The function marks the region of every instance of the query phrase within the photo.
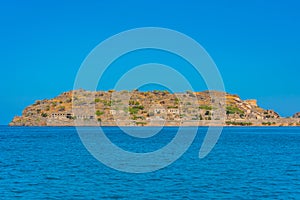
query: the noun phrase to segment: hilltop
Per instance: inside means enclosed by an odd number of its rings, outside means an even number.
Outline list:
[[[267,110],[259,107],[256,100],[243,100],[237,95],[214,91],[194,92],[189,91],[182,93],[176,93],[172,94],[167,91],[155,91],[141,92],[136,90],[131,92],[125,91],[94,91],[76,90],[63,93],[52,99],[38,100],[33,104],[25,108],[21,116],[16,116],[9,125],[12,126],[72,126],[76,125],[91,126],[114,126],[118,125],[125,126],[159,126],[163,125],[170,126],[177,126],[181,125],[192,126],[208,126],[212,125],[217,126],[221,125],[230,126],[245,126],[295,126],[300,124],[300,118],[297,117],[293,118],[281,118],[279,114],[272,110]]]

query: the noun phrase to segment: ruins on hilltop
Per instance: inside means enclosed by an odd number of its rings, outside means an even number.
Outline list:
[[[213,91],[195,92],[189,91],[182,93],[170,93],[167,91],[153,91],[141,92],[136,90],[131,92],[125,91],[94,91],[76,90],[63,93],[53,99],[39,100],[33,104],[24,109],[22,116],[16,116],[9,125],[14,126],[164,126],[249,126],[298,126],[300,122],[299,114],[292,118],[282,118],[274,110],[266,110],[258,106],[256,100],[242,100],[239,96],[217,91]]]

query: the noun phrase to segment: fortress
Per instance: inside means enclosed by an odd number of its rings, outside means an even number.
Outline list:
[[[194,92],[190,91],[172,94],[167,91],[155,91],[141,92],[136,90],[131,92],[125,91],[94,91],[76,90],[63,93],[55,98],[47,100],[38,100],[34,104],[29,106],[23,111],[22,116],[16,116],[9,125],[14,126],[164,126],[266,126],[296,126],[300,125],[300,115],[296,114],[290,118],[282,118],[274,110],[266,110],[258,106],[256,100],[243,100],[237,95],[214,91]]]

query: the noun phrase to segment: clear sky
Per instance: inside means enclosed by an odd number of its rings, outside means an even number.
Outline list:
[[[61,93],[72,89],[76,74],[83,60],[96,45],[107,38],[122,31],[133,28],[150,26],[174,29],[192,37],[204,47],[213,59],[221,72],[227,92],[238,94],[244,99],[253,98],[257,99],[260,106],[274,109],[284,116],[288,116],[300,110],[300,87],[299,83],[300,59],[300,1],[259,0],[245,1],[238,0],[230,1],[203,1],[199,0],[191,1],[163,1],[159,0],[145,1],[103,1],[62,1],[20,1],[0,1],[0,64],[1,68],[0,81],[1,96],[0,101],[0,124],[7,124],[16,115],[20,115],[23,109],[38,99],[51,98]]]

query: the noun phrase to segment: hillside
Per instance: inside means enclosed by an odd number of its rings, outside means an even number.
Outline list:
[[[243,100],[237,95],[213,91],[195,92],[188,91],[184,93],[177,93],[173,94],[166,91],[156,91],[146,92],[134,91],[130,92],[124,91],[100,91],[94,92],[82,90],[76,90],[63,93],[53,99],[39,100],[24,109],[21,116],[16,116],[9,125],[14,126],[72,126],[76,125],[89,126],[114,126],[118,125],[125,126],[159,126],[163,125],[170,126],[187,125],[185,126],[198,125],[203,126],[216,125],[214,126],[225,125],[229,126],[236,125],[245,125],[260,126],[264,125],[279,126],[295,126],[300,124],[300,118],[282,118],[275,112],[271,110],[266,110],[258,106],[256,100]],[[224,120],[221,119],[224,115]]]

